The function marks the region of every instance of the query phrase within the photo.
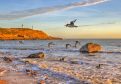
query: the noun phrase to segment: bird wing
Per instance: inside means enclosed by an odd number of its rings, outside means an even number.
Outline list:
[[[77,20],[76,18],[73,22],[75,23]]]
[[[70,24],[74,24],[75,23],[77,19],[76,19],[72,21],[70,21]]]

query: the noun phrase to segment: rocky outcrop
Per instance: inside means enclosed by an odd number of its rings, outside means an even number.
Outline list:
[[[101,49],[101,45],[94,43],[89,43],[85,44],[85,45],[81,47],[80,52],[85,53],[95,53],[100,51]]]
[[[53,40],[57,39],[61,39],[62,38],[54,37],[50,36],[44,32],[39,30],[35,30],[27,28],[0,28],[0,40],[51,40],[55,39]]]
[[[32,54],[27,57],[28,58],[39,58],[44,59],[45,58],[45,54],[43,52],[39,52],[39,53]]]

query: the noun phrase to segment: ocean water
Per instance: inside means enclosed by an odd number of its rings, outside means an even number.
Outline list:
[[[92,40],[88,40],[80,39],[82,40],[77,39],[75,40],[25,40],[21,41],[24,43],[18,43],[20,42],[16,40],[6,41],[8,40],[2,41],[0,41],[0,51],[6,53],[10,54],[9,55],[10,57],[10,55],[18,57],[25,57],[29,55],[30,54],[38,52],[44,52],[48,57],[51,56],[57,57],[60,56],[76,58],[80,58],[81,59],[82,57],[86,57],[86,58],[94,60],[98,62],[101,61],[109,61],[111,63],[119,63],[121,59],[121,40],[102,40],[104,39],[99,40],[95,40],[91,39]],[[91,42],[92,42],[100,44],[102,47],[102,51],[109,52],[113,52],[111,53],[96,53],[95,56],[91,56],[91,57],[87,54],[80,53],[79,50],[84,44],[88,43]],[[81,43],[77,48],[73,47],[75,43],[75,41],[79,41]],[[51,42],[52,42],[56,45],[54,45],[50,48],[48,48],[48,43]],[[71,44],[73,46],[66,49],[65,45],[67,44]]]

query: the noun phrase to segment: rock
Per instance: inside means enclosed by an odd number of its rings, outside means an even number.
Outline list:
[[[13,59],[9,57],[3,57],[3,60],[7,62],[8,62],[8,63],[13,61]]]
[[[25,62],[24,60],[25,64],[29,64],[30,63],[27,59]]]
[[[61,56],[60,61],[65,61],[65,58],[67,57],[62,57]]]
[[[106,84],[112,84],[112,81],[109,79],[107,79],[105,83]]]
[[[46,80],[50,77],[46,74],[43,76],[44,80]]]
[[[46,82],[44,80],[40,80],[40,84],[46,84]]]
[[[93,84],[103,84],[102,81],[96,78],[92,78],[94,79],[91,79],[92,83]],[[106,84],[107,84],[107,83],[106,82]]]
[[[71,64],[78,64],[78,61],[70,61]]]
[[[27,57],[28,58],[39,58],[44,59],[45,58],[45,54],[43,52],[39,52],[39,53],[32,54]]]
[[[83,52],[88,53],[95,53],[100,51],[101,49],[101,45],[94,43],[88,43],[83,46],[82,47],[80,50],[80,52],[85,53]]]
[[[37,72],[33,70],[26,69],[26,74],[30,76],[36,76],[37,74]]]
[[[48,68],[48,65],[43,63],[39,64],[40,69],[41,68],[46,69]]]
[[[7,84],[7,81],[5,80],[0,80],[0,84]]]
[[[4,76],[4,74],[8,71],[4,69],[0,69],[0,76]],[[0,84],[1,84],[1,83],[0,82]]]

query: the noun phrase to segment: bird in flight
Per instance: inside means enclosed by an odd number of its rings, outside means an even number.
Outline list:
[[[65,26],[70,28],[74,28],[79,27],[74,24],[77,20],[78,19],[74,19],[76,20],[70,21],[70,24],[66,24]]]

